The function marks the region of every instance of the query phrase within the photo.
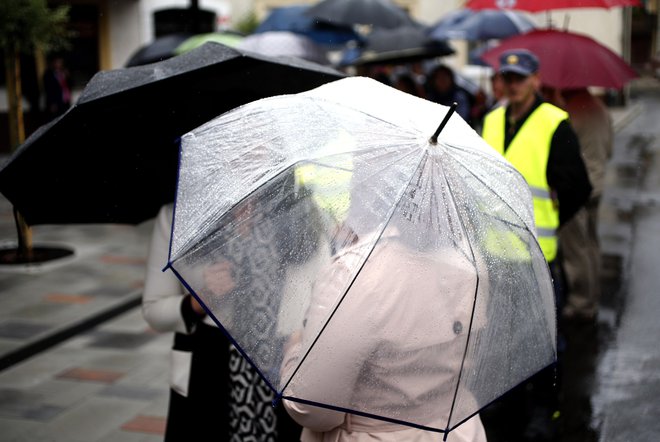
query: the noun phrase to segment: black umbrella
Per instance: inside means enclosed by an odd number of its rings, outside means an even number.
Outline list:
[[[390,0],[323,0],[310,8],[307,12],[308,15],[317,19],[339,25],[371,25],[375,27],[388,28],[395,28],[400,26],[409,25],[413,23],[412,19],[405,10],[400,7]]]
[[[163,36],[155,39],[151,42],[141,47],[132,54],[125,66],[130,67],[137,66],[160,61],[170,58],[177,54],[174,52],[177,47],[192,35],[188,33],[177,33]]]
[[[33,133],[0,170],[0,190],[30,224],[101,223],[139,223],[154,216],[161,205],[174,200],[178,159],[178,137],[229,109],[268,96],[301,92],[343,77],[339,72],[304,60],[264,56],[238,50],[215,43],[208,43],[188,53],[154,64],[102,72],[93,77],[76,104],[66,114]]]
[[[393,29],[374,29],[366,38],[366,45],[350,58],[351,53],[342,61],[342,65],[355,65],[353,66],[376,64],[398,64],[409,63],[454,54],[454,49],[445,41],[435,41],[428,38],[426,27],[417,25],[415,26],[404,26]]]
[[[343,25],[335,25],[315,19],[307,14],[310,5],[294,5],[288,6],[273,8],[265,19],[259,25],[253,32],[258,33],[277,31],[287,31],[303,35],[311,39],[316,43],[331,46],[338,46],[346,43],[350,41],[361,41],[361,36],[353,30],[351,26]]]
[[[244,35],[236,31],[228,30],[215,32],[198,34],[186,33],[175,33],[159,37],[144,45],[134,52],[126,63],[124,67],[133,67],[160,61],[179,55],[192,49],[208,41],[212,41],[236,48],[236,44]]]

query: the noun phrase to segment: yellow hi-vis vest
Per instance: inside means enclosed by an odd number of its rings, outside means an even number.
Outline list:
[[[330,216],[336,224],[340,224],[345,220],[350,207],[351,200],[350,195],[350,187],[352,175],[352,161],[348,158],[333,167],[310,163],[297,166],[294,173],[295,177],[296,186],[303,186],[312,192],[312,198],[322,212]]]
[[[557,240],[556,231],[559,226],[559,212],[558,207],[551,197],[551,190],[548,184],[546,175],[549,153],[553,134],[560,123],[568,118],[568,114],[562,110],[548,103],[542,103],[526,120],[513,139],[505,153],[504,151],[505,133],[505,108],[501,107],[493,111],[485,117],[483,126],[482,137],[499,152],[522,174],[529,186],[532,194],[536,228],[540,246],[547,261],[552,262],[557,256]]]

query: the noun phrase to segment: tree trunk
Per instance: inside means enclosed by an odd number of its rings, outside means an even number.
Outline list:
[[[13,152],[25,139],[25,134],[23,118],[22,99],[22,92],[20,70],[20,59],[17,51],[8,49],[6,52],[5,59],[7,86],[9,126],[10,138],[10,147]]]
[[[20,60],[18,52],[14,49],[8,48],[5,53],[6,78],[8,102],[8,107],[10,142],[11,149],[14,150],[25,140],[25,132],[23,119],[22,98],[20,67]],[[33,255],[32,234],[31,230],[19,212],[14,208],[14,215],[18,238],[18,255],[30,261]]]

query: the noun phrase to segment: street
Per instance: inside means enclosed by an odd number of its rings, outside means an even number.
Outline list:
[[[657,89],[636,91],[637,99],[643,108],[639,116],[617,135],[616,144],[618,148],[612,161],[610,180],[605,198],[609,210],[603,226],[604,248],[611,239],[614,250],[605,252],[615,255],[617,246],[622,246],[623,258],[621,286],[605,299],[601,310],[605,313],[599,331],[601,344],[596,358],[592,399],[593,415],[590,423],[600,434],[599,440],[609,442],[638,441],[658,441],[660,437],[660,355],[658,344],[660,333],[660,271],[660,191],[660,94]],[[626,224],[629,230],[612,228]]]

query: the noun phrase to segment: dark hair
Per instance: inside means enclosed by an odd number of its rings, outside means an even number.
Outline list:
[[[437,65],[431,72],[429,76],[432,80],[439,73],[446,73],[449,77],[451,79],[452,85],[456,84],[454,71],[449,66],[443,65]]]
[[[394,86],[397,86],[398,83],[402,83],[406,88],[406,90],[415,95],[419,95],[417,89],[417,85],[415,81],[411,75],[407,74],[400,74],[395,78],[395,82]]]

